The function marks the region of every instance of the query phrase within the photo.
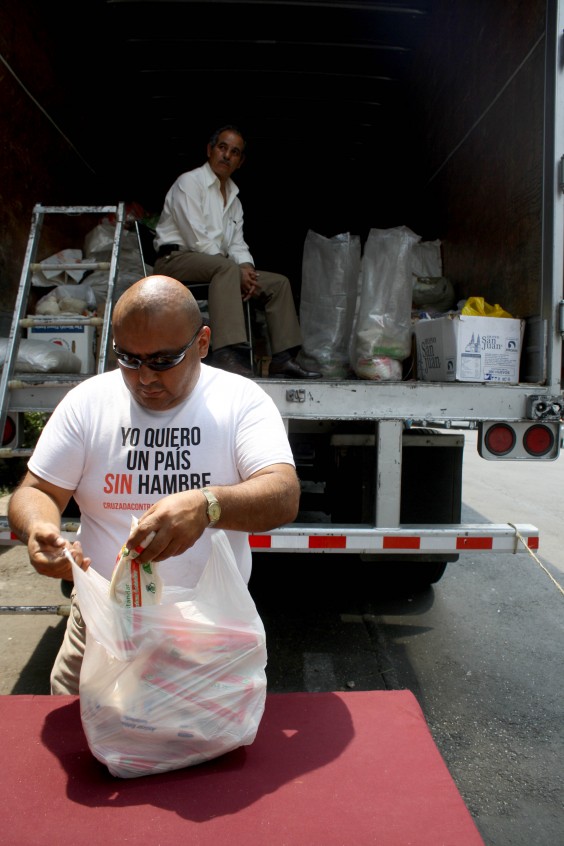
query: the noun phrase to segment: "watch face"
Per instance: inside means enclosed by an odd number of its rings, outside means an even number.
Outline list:
[[[202,490],[208,501],[207,513],[209,524],[213,526],[219,519],[221,515],[221,506],[212,492],[207,489]]]
[[[221,513],[221,509],[218,502],[214,502],[209,505],[208,511],[208,515],[210,519],[210,522],[214,522],[218,520]]]

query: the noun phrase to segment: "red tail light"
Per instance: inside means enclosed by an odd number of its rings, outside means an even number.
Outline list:
[[[547,426],[540,424],[529,427],[523,437],[523,445],[528,454],[532,456],[539,457],[545,455],[551,451],[554,444],[554,434]]]
[[[560,421],[540,422],[522,420],[509,422],[483,421],[480,425],[480,429],[478,441],[478,451],[482,458],[489,460],[554,460],[558,457],[560,449]]]
[[[513,428],[506,424],[498,424],[491,427],[487,432],[485,438],[485,444],[488,450],[494,455],[507,455],[514,448],[516,441],[516,434]]]
[[[12,417],[8,416],[5,423],[2,441],[2,445],[3,447],[11,443],[15,437],[16,433],[16,426],[15,422]]]

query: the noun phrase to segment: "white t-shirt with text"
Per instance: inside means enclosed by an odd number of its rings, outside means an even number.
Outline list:
[[[176,407],[162,412],[149,411],[135,402],[118,370],[92,377],[71,390],[58,405],[44,429],[28,465],[33,473],[51,483],[72,492],[81,510],[79,537],[85,554],[92,559],[92,566],[106,578],[110,578],[118,554],[130,531],[132,514],[139,518],[153,504],[169,494],[210,485],[229,485],[238,483],[268,465],[279,463],[295,464],[281,417],[271,398],[252,380],[201,364],[200,379],[188,398]],[[213,529],[206,529],[196,544],[185,553],[159,563],[159,571],[165,583],[189,587],[195,586],[209,556]],[[251,570],[251,555],[247,533],[227,531],[242,577],[248,582]]]

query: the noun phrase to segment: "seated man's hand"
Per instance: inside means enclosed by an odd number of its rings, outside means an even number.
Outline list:
[[[258,275],[254,267],[249,264],[240,264],[241,280],[241,289],[243,300],[246,301],[254,296],[258,296],[261,290],[261,288],[258,282]]]

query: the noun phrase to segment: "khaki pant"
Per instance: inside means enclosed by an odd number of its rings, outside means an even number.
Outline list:
[[[185,283],[210,282],[208,304],[212,336],[211,341],[213,350],[226,346],[245,343],[247,339],[240,283],[240,270],[237,264],[221,255],[209,255],[186,250],[173,252],[166,256],[156,260],[153,270],[155,275],[166,275]],[[266,295],[265,314],[272,354],[301,346],[301,334],[289,280],[283,275],[259,270],[258,284]]]
[[[71,594],[71,609],[62,645],[56,658],[51,674],[51,694],[78,695],[79,691],[79,679],[86,641],[86,627],[79,608],[75,588]]]

